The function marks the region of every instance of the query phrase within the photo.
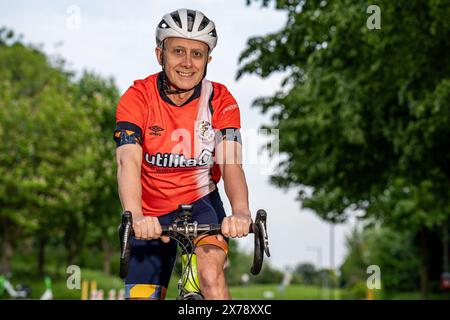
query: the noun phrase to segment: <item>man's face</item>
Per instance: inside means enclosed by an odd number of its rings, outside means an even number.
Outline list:
[[[202,78],[205,70],[206,65],[211,59],[208,53],[209,49],[205,43],[195,40],[179,38],[166,38],[164,45],[164,54],[165,71],[171,83],[180,89],[188,89],[192,88],[198,84]],[[162,50],[161,48],[156,48],[156,53],[159,63],[162,64],[161,56]]]

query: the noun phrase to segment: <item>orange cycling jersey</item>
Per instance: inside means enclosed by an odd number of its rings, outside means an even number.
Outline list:
[[[142,145],[143,161],[141,168],[142,200],[143,215],[160,216],[176,210],[179,203],[192,203],[213,191],[220,179],[220,172],[215,155],[215,146],[221,137],[239,141],[240,115],[236,101],[224,85],[204,79],[195,89],[191,97],[181,106],[175,105],[162,89],[163,73],[158,73],[137,81],[122,95],[117,106],[115,139],[119,146],[128,143],[138,143]],[[235,133],[230,136],[230,131]]]

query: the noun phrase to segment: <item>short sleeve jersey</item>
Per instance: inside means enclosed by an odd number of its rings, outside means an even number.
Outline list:
[[[220,171],[215,158],[216,133],[226,130],[235,130],[240,128],[240,113],[236,101],[224,85],[204,79],[195,89],[190,99],[180,106],[175,105],[165,94],[162,88],[161,72],[137,81],[121,96],[116,111],[116,122],[117,128],[138,133],[141,137],[143,160],[141,168],[142,200],[143,215],[160,216],[177,209],[179,204],[193,202],[213,191],[220,179]]]

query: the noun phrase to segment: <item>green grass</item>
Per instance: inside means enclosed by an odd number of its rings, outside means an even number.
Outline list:
[[[269,299],[263,292],[272,292],[273,296],[269,300],[278,299],[320,299],[321,292],[319,288],[312,286],[291,285],[287,287],[284,293],[279,292],[277,284],[271,285],[249,285],[248,287],[240,286],[230,287],[230,292],[233,300],[250,299]],[[120,290],[123,286],[123,282],[119,277],[115,276],[107,275],[100,271],[85,269],[81,269],[81,280],[95,280],[97,283],[97,289],[102,289],[104,292],[104,299],[107,299],[107,294],[110,289]],[[81,299],[81,288],[71,290],[67,288],[67,278],[60,276],[52,279],[52,286],[54,299]],[[13,276],[12,281],[13,284],[21,283],[30,286],[32,289],[31,299],[39,299],[45,289],[44,280],[41,278],[21,276],[19,277]],[[166,300],[175,299],[177,294],[177,282],[178,278],[174,275],[171,279],[167,293]],[[0,298],[5,299],[9,299],[5,294]],[[327,292],[322,293],[327,298]]]
[[[331,292],[325,289],[321,291],[320,287],[301,285],[290,285],[281,293],[277,284],[255,284],[247,286],[230,286],[230,292],[233,300],[276,300],[280,299],[287,300],[309,300],[332,299]],[[96,280],[98,289],[104,290],[104,299],[107,299],[108,292],[111,288],[117,291],[123,288],[123,280],[114,275],[107,275],[100,271],[89,269],[81,269],[81,280]],[[69,290],[66,283],[68,275],[60,271],[58,276],[53,276],[52,283],[54,299],[73,299],[77,300],[81,299],[81,289],[77,289]],[[45,290],[44,279],[33,276],[27,276],[23,274],[11,278],[13,284],[21,283],[32,287],[32,294],[31,299],[38,299]],[[421,297],[419,292],[406,292],[396,293],[385,296],[380,292],[376,294],[376,299],[409,300],[419,300]],[[177,292],[177,283],[178,277],[174,273],[167,292],[166,299],[171,300],[176,298]],[[445,297],[441,294],[431,294],[428,299],[444,299]],[[340,299],[341,291],[338,289],[335,290],[335,299]],[[8,299],[7,295],[3,294],[0,299]]]
[[[280,300],[278,299],[287,300],[309,300],[332,299],[331,292],[325,289],[321,291],[321,288],[315,286],[297,285],[291,285],[287,286],[283,293],[280,291],[278,285],[274,284],[269,284],[265,285],[260,285],[238,286],[230,287],[230,291],[232,298],[236,300],[243,299],[259,299]],[[339,290],[335,290],[335,298],[338,299],[340,294]]]
[[[420,292],[398,292],[396,293],[391,294],[387,295],[384,295],[384,297],[381,293],[381,299],[398,300],[422,300]],[[447,299],[444,294],[434,293],[430,294],[429,293],[428,300],[445,300]]]
[[[280,299],[285,300],[304,300],[327,299],[331,299],[331,292],[325,289],[321,291],[321,288],[315,286],[297,285],[291,285],[286,288],[284,292],[280,292],[277,284],[254,284],[247,286],[233,286],[229,287],[231,296],[233,300],[262,300],[266,299],[271,300],[276,300]],[[167,293],[166,299],[175,299],[177,294],[177,285],[176,281],[178,280],[176,276],[172,276]],[[335,298],[339,300],[340,292],[337,288],[335,291]]]
[[[119,277],[107,275],[100,271],[85,269],[81,269],[81,284],[83,280],[96,281],[98,290],[102,289],[104,292],[104,298],[107,299],[108,291],[112,289],[120,290],[123,286],[123,282]],[[81,289],[67,289],[67,277],[56,276],[52,278],[52,287],[54,299],[74,299],[78,300],[81,299]],[[24,284],[31,287],[32,289],[31,299],[39,299],[45,289],[44,278],[29,277],[21,275],[20,277],[13,275],[11,282],[15,285],[19,283]],[[10,298],[4,293],[0,298],[5,299]]]

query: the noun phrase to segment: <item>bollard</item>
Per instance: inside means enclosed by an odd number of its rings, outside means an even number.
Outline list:
[[[370,289],[367,289],[366,300],[374,300],[374,291]]]
[[[97,285],[97,281],[93,280],[92,281],[86,280],[82,280],[81,296],[81,300],[104,300],[106,296],[106,292],[102,289],[98,289]],[[107,299],[110,300],[125,300],[125,292],[123,288],[118,291],[118,293],[116,289],[109,289]]]
[[[97,292],[97,282],[94,280],[91,281],[90,292],[90,300],[96,300]]]
[[[116,300],[116,290],[114,289],[110,289],[108,293],[108,300]]]
[[[89,282],[88,280],[83,280],[82,283],[81,300],[88,300]]]
[[[104,300],[104,292],[101,288],[100,290],[97,290],[95,296],[95,300]]]
[[[122,289],[120,289],[118,293],[117,300],[125,300],[125,291],[122,287]]]

